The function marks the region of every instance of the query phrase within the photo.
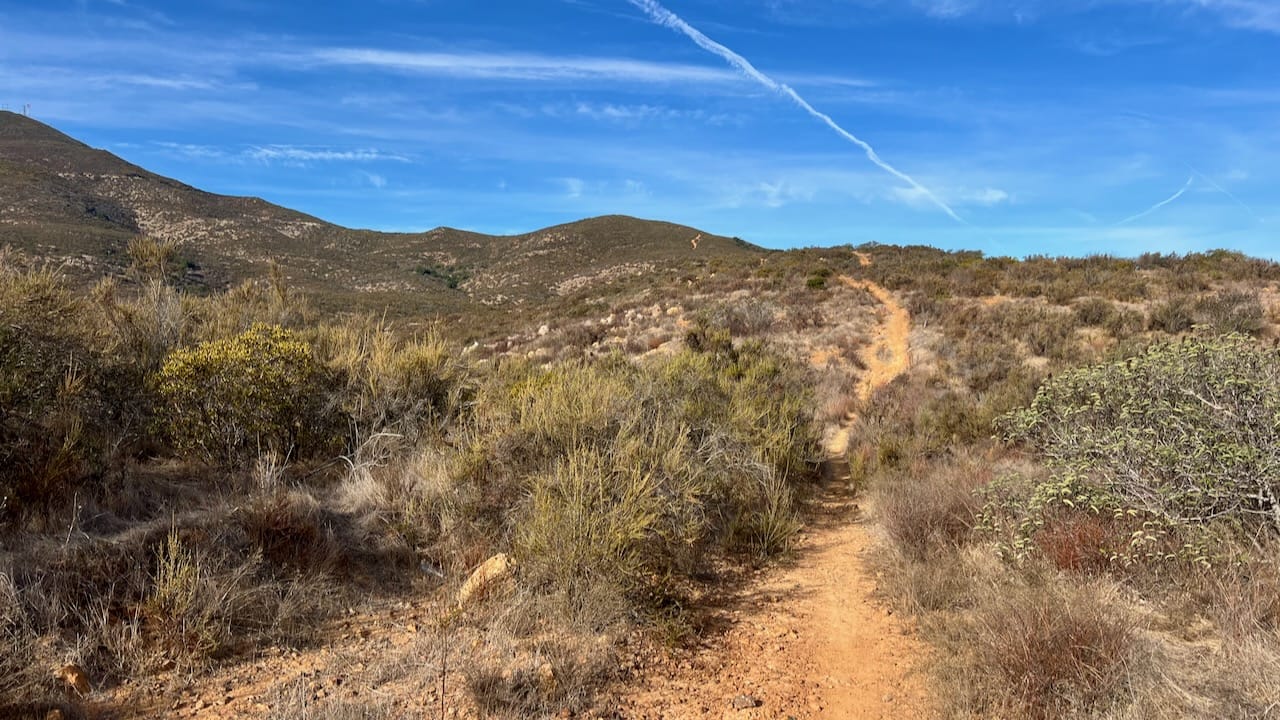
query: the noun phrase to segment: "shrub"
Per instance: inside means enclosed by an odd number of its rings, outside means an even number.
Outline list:
[[[1065,482],[1089,496],[1146,514],[1160,522],[1187,529],[1216,520],[1266,526],[1280,533],[1280,425],[1280,353],[1261,347],[1242,335],[1211,339],[1192,339],[1156,345],[1134,358],[1063,373],[1041,387],[1030,407],[1001,418],[1008,437],[1032,444],[1060,471],[1055,483]]]
[[[1156,305],[1151,311],[1148,321],[1148,330],[1163,332],[1170,334],[1178,334],[1189,330],[1195,325],[1195,311],[1194,304],[1190,298],[1184,297],[1177,297]]]
[[[351,424],[351,445],[357,446],[369,437],[385,432],[402,435],[412,444],[425,435],[438,435],[455,419],[471,396],[472,383],[458,348],[445,341],[435,329],[406,339],[398,338],[392,327],[369,318],[356,318],[337,325],[325,325],[310,333],[318,356],[335,375],[337,389],[334,400]]]
[[[895,546],[909,559],[922,560],[941,552],[961,546],[967,541],[981,505],[975,491],[989,480],[989,473],[972,460],[962,463],[956,458],[956,465],[929,475],[912,473],[898,479],[877,484],[878,506],[882,525]]]
[[[164,413],[168,430],[178,447],[217,462],[249,459],[264,451],[273,451],[285,456],[304,456],[332,449],[336,417],[324,404],[332,378],[315,359],[309,346],[287,329],[256,324],[251,329],[232,338],[207,342],[172,352],[156,376],[157,388],[165,403]]]
[[[85,321],[84,306],[65,289],[59,276],[49,270],[19,271],[8,268],[0,256],[0,515],[24,512],[66,500],[71,487],[89,472],[96,459],[94,431],[103,412],[99,390],[101,358],[94,350],[90,324]]]
[[[1225,289],[1199,301],[1196,306],[1197,312],[1203,323],[1211,328],[1216,332],[1225,334],[1236,333],[1258,336],[1266,326],[1264,309],[1256,291],[1241,291]]]
[[[1093,716],[1115,703],[1125,686],[1136,653],[1135,623],[1121,613],[1106,592],[1092,587],[1071,588],[1057,583],[1041,584],[1033,583],[1019,587],[1004,587],[984,593],[953,633],[964,636],[959,642],[970,649],[964,658],[970,700],[979,716],[1005,716],[1009,711],[1029,718],[1056,718],[1070,715]]]
[[[1080,324],[1086,326],[1104,326],[1118,313],[1112,302],[1103,298],[1087,298],[1075,304],[1074,308],[1075,316]]]

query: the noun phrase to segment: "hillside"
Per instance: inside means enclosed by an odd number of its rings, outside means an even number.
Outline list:
[[[22,115],[0,111],[0,241],[37,256],[65,263],[79,280],[88,282],[123,269],[128,241],[139,235],[177,242],[188,285],[216,288],[264,275],[272,259],[285,268],[291,283],[329,307],[358,307],[411,314],[460,312],[478,305],[494,307],[555,298],[607,281],[674,270],[687,261],[751,255],[762,251],[746,243],[678,225],[620,216],[599,217],[512,236],[494,236],[442,227],[419,234],[387,233],[345,228],[256,198],[212,194],[155,174]]]

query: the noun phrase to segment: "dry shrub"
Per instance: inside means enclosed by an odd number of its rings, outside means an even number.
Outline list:
[[[249,539],[267,561],[276,566],[300,572],[318,572],[330,569],[338,553],[332,530],[326,526],[323,509],[311,495],[301,492],[279,492],[273,495],[256,498],[243,509],[238,518]]]
[[[997,576],[1005,569],[998,565],[986,548],[971,545],[961,548],[940,548],[926,558],[913,559],[894,546],[876,557],[875,565],[885,578],[886,590],[894,603],[917,615],[927,625],[937,617],[944,617],[937,622],[946,623],[946,614],[959,612],[974,602],[974,587]]]
[[[1092,297],[1078,301],[1073,308],[1077,320],[1081,325],[1093,327],[1104,326],[1116,316],[1118,311],[1112,302],[1104,298]]]
[[[404,338],[393,327],[372,317],[358,316],[339,323],[319,326],[307,334],[319,358],[338,379],[337,388],[331,403],[341,409],[350,426],[350,442],[353,447],[380,433],[393,433],[404,436],[411,444],[426,436],[437,436],[447,430],[471,395],[471,379],[460,349],[443,339],[436,327]]]
[[[945,631],[955,659],[943,676],[949,690],[962,696],[970,711],[980,716],[1017,716],[1033,718],[1092,716],[1120,702],[1137,657],[1138,646],[1136,621],[1124,613],[1112,589],[1096,585],[1071,586],[1051,578],[1026,584],[1001,584],[984,588],[970,609],[946,620],[954,624]]]
[[[1041,556],[1058,569],[1076,572],[1095,573],[1103,571],[1110,566],[1113,552],[1127,541],[1128,537],[1117,537],[1118,533],[1112,522],[1098,514],[1080,511],[1062,510],[1045,519],[1042,525],[1032,536],[1032,541]]]
[[[1184,581],[1194,612],[1207,614],[1226,637],[1237,642],[1253,636],[1269,636],[1280,640],[1276,633],[1280,628],[1280,558],[1276,553],[1276,540],[1270,540],[1270,547],[1252,548],[1243,561],[1218,567],[1198,568],[1188,573]]]
[[[1178,334],[1191,330],[1195,323],[1195,303],[1190,297],[1179,296],[1156,305],[1151,309],[1148,319],[1148,330],[1170,334]]]
[[[100,389],[102,359],[95,350],[92,329],[85,319],[85,304],[68,291],[59,275],[50,269],[20,270],[6,266],[6,256],[0,256],[0,522],[8,515],[39,515],[50,506],[66,503],[75,488],[97,463],[98,432],[104,418]]]
[[[231,289],[203,300],[192,307],[195,340],[209,341],[231,337],[244,332],[258,324],[291,328],[300,328],[315,323],[315,312],[306,298],[288,284],[280,267],[273,263],[267,278],[247,281]]]
[[[1266,326],[1265,312],[1257,290],[1240,290],[1227,288],[1199,301],[1196,306],[1197,315],[1201,322],[1219,333],[1236,333],[1258,336]]]
[[[926,469],[918,465],[900,477],[880,482],[875,485],[876,503],[881,524],[896,548],[910,559],[922,560],[941,552],[962,546],[969,538],[983,503],[975,491],[990,481],[990,470],[975,457],[957,457],[946,463],[935,463]]]
[[[619,612],[624,606],[611,594],[588,589],[572,603],[565,603],[566,598],[522,593],[489,610],[483,618],[477,618],[471,628],[463,628],[460,639],[473,636],[460,657],[460,671],[466,678],[467,690],[481,712],[509,718],[542,717],[581,713],[589,708],[596,690],[616,674],[614,640],[622,629]]]

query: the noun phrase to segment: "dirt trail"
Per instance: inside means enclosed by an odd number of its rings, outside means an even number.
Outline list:
[[[866,370],[859,384],[856,396],[859,403],[865,403],[874,392],[908,370],[910,363],[909,337],[911,326],[910,314],[884,287],[867,280],[857,280],[843,275],[839,280],[848,286],[868,291],[882,304],[885,317],[877,337],[863,353],[862,358]],[[827,443],[826,448],[828,455],[835,457],[841,456],[848,450],[849,428],[855,418],[851,414]],[[860,262],[867,266],[871,260],[864,254],[858,254]]]
[[[929,704],[917,666],[926,651],[909,624],[876,598],[876,580],[866,561],[875,544],[866,519],[845,483],[833,481],[818,506],[817,517],[803,533],[792,565],[762,573],[718,608],[711,627],[721,623],[724,632],[710,637],[692,657],[665,662],[641,674],[619,709],[624,718],[917,718],[929,715]],[[872,282],[841,277],[843,284],[869,291],[882,303],[884,317],[876,339],[862,354],[867,370],[857,392],[860,402],[909,368],[910,316],[888,291]],[[827,445],[828,454],[837,461],[847,452],[849,416],[840,432]],[[755,707],[734,707],[736,697],[742,706],[758,703]],[[864,267],[871,258],[858,254]]]

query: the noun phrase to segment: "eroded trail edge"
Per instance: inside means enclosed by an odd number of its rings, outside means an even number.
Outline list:
[[[927,716],[929,704],[919,669],[926,650],[908,620],[897,615],[876,596],[877,582],[866,558],[876,543],[864,513],[858,507],[846,482],[832,481],[819,501],[812,524],[802,533],[793,564],[757,574],[720,612],[725,631],[707,639],[696,654],[641,671],[633,688],[621,700],[622,717],[635,718],[915,718]],[[875,337],[861,355],[866,370],[856,391],[859,404],[910,368],[910,315],[886,289],[870,281],[841,277],[842,284],[867,291],[879,301],[881,320]],[[828,455],[838,463],[847,451],[850,426],[856,418],[852,413],[827,443]],[[871,260],[860,255],[864,267]]]

